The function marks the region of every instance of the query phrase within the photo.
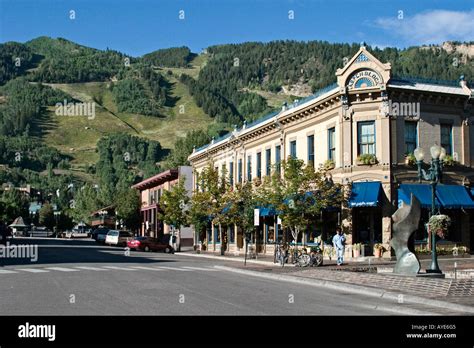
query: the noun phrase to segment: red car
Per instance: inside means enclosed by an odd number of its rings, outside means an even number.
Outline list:
[[[147,252],[150,251],[163,251],[166,253],[174,253],[174,249],[170,245],[162,243],[159,239],[150,237],[135,237],[134,239],[127,241],[127,246],[132,250],[142,250]]]

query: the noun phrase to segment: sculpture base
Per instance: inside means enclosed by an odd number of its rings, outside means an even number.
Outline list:
[[[445,278],[445,274],[441,273],[419,273],[415,276],[425,278],[440,278],[444,279]]]

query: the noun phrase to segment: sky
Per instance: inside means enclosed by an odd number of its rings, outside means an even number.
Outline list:
[[[160,48],[187,46],[197,54],[210,45],[251,41],[292,40],[323,40],[331,42],[366,43],[372,46],[384,47],[389,46],[402,48],[415,45],[438,44],[448,40],[465,41],[474,41],[474,1],[459,0],[293,0],[0,0],[0,42],[15,41],[24,42],[40,36],[62,37],[80,44],[101,49],[109,48],[134,56],[139,56]]]

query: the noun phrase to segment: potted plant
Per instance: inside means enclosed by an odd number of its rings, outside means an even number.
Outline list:
[[[408,166],[415,166],[416,164],[416,159],[414,155],[415,154],[410,153],[405,155],[405,164]]]
[[[375,155],[373,154],[364,154],[357,157],[357,164],[360,165],[374,165],[378,163],[378,161]]]
[[[361,245],[361,243],[356,243],[352,245],[353,254],[353,258],[357,258],[360,257]]]
[[[428,222],[429,230],[430,232],[434,232],[440,239],[444,239],[448,233],[448,229],[451,224],[451,220],[449,216],[442,214],[438,214],[440,215],[435,215],[431,216]]]
[[[380,243],[376,243],[374,246],[374,256],[378,258],[380,258],[381,257],[384,250],[384,248],[382,244]]]
[[[442,160],[443,167],[444,166],[451,167],[455,165],[457,163],[451,155],[446,155]]]
[[[333,160],[329,159],[325,161],[323,165],[324,169],[329,170],[331,170],[335,168],[335,162]]]

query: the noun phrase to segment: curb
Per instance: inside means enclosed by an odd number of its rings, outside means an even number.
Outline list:
[[[245,270],[224,266],[215,265],[214,268],[257,277],[269,279],[296,283],[319,287],[323,287],[336,290],[341,290],[353,293],[361,294],[369,296],[382,298],[398,302],[399,296],[403,294],[403,303],[421,304],[446,309],[474,314],[474,307],[452,303],[444,301],[425,298],[417,296],[397,293],[390,291],[351,284],[327,280],[313,279],[284,275],[269,274],[250,270]],[[400,310],[398,312],[406,313],[414,310],[408,309]],[[415,315],[419,315],[420,311],[416,311]],[[379,307],[382,309],[385,307]]]
[[[203,254],[197,254],[179,253],[179,255],[202,258],[206,258],[220,260],[239,262],[243,263],[245,259],[238,259],[230,257],[224,256],[209,255]],[[252,259],[247,259],[247,263],[251,263],[265,265],[270,265],[274,266],[276,265],[274,262],[270,261],[264,261]],[[291,267],[295,265],[285,265],[286,267],[289,266]]]

